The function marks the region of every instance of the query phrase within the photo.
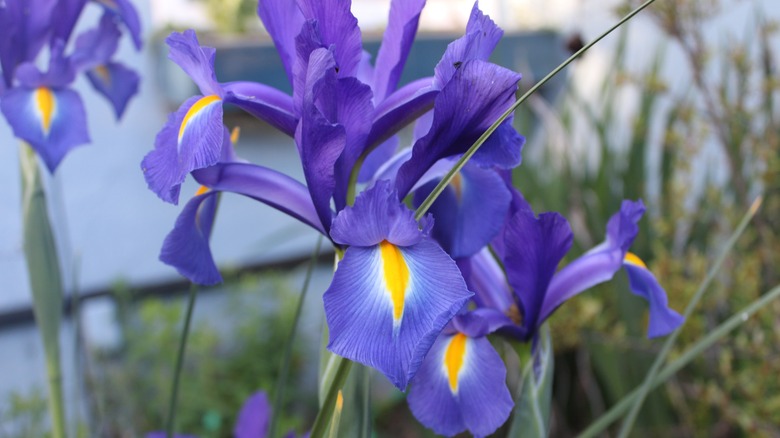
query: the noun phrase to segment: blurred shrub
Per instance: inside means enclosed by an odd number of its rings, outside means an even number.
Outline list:
[[[652,63],[643,71],[626,68],[627,32],[624,28],[610,71],[604,76],[597,103],[585,100],[572,88],[566,92],[557,112],[540,100],[531,105],[544,121],[545,137],[526,163],[516,171],[516,183],[538,211],[553,210],[568,212],[575,235],[575,254],[603,240],[605,223],[623,198],[643,198],[649,209],[632,250],[646,260],[666,289],[673,307],[682,312],[719,250],[758,192],[765,196],[764,206],[728,259],[717,280],[681,334],[678,352],[706,334],[722,321],[755,299],[778,282],[780,191],[780,121],[777,114],[776,25],[757,13],[744,38],[733,34],[712,44],[703,35],[712,17],[734,5],[731,1],[721,9],[718,1],[675,0],[654,5],[653,19],[669,38],[657,46]],[[641,436],[780,436],[780,386],[776,376],[780,366],[780,303],[774,303],[690,366],[643,408]],[[567,435],[580,429],[617,399],[638,384],[660,343],[644,340],[645,306],[629,293],[624,277],[562,307],[552,319],[560,358],[556,376],[556,413],[553,435]],[[684,87],[671,87],[663,73],[669,47],[682,52],[688,67],[676,69],[673,79]],[[703,149],[716,148],[727,167],[725,171],[701,165]],[[661,153],[656,166],[650,166],[652,153]]]
[[[239,281],[230,282],[220,291],[201,291],[195,310],[195,316],[189,337],[181,379],[176,421],[178,431],[204,437],[231,437],[236,416],[245,399],[257,390],[265,390],[270,396],[274,388],[282,353],[297,303],[298,291],[292,292],[283,276],[244,274]],[[165,429],[175,357],[183,322],[184,300],[149,298],[127,304],[118,319],[124,322],[124,345],[117,351],[94,351],[87,377],[96,435],[112,437],[143,436],[146,432]],[[298,385],[303,366],[302,344],[299,339],[294,348],[285,400],[289,401],[282,410],[279,431],[289,430],[299,426],[296,413],[311,414],[316,408],[316,396],[311,388]],[[228,306],[214,306],[216,298],[228,301]]]

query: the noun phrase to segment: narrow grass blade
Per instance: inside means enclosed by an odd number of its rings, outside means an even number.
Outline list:
[[[190,330],[192,315],[197,295],[197,286],[192,284],[189,294],[183,329],[180,339],[177,356],[175,364],[168,414],[167,419],[166,432],[167,438],[173,438],[174,435],[176,410],[178,398],[178,391],[188,336]]]
[[[315,247],[308,265],[299,299],[288,337],[285,344],[285,348],[281,361],[273,399],[271,420],[268,432],[268,437],[275,437],[278,420],[281,414],[284,401],[284,393],[286,386],[292,354],[292,352],[302,311],[317,258],[320,252],[323,238],[319,235]]]
[[[41,170],[36,155],[29,145],[22,143],[20,150],[20,161],[22,185],[23,243],[33,301],[33,308],[36,321],[42,341],[46,358],[47,382],[49,394],[48,400],[53,438],[62,438],[66,436],[63,398],[59,333],[62,318],[63,288],[56,242],[47,209],[46,197],[41,175]]]
[[[701,355],[704,351],[723,338],[772,301],[780,297],[780,285],[772,289],[761,297],[729,318],[684,352],[679,358],[667,365],[652,378],[649,389],[654,389],[662,384],[685,366]],[[594,422],[581,434],[578,438],[591,438],[600,434],[636,403],[641,394],[642,386],[628,394]]]
[[[540,330],[539,340],[534,354],[524,368],[520,391],[520,395],[517,399],[514,416],[508,435],[509,438],[547,438],[549,424],[554,364],[554,357],[549,326],[546,322]]]
[[[566,67],[573,61],[580,56],[605,37],[628,21],[641,11],[653,3],[656,0],[647,0],[606,31],[572,55],[533,86],[524,94],[509,108],[485,131],[456,163],[453,167],[442,179],[428,196],[415,211],[415,218],[419,221],[424,215],[447,186],[455,175],[463,168],[468,161],[497,128],[502,123],[524,102],[542,86]]]
[[[734,233],[730,237],[702,283],[688,304],[683,315],[687,322],[698,304],[708,287],[720,270],[722,264],[732,248],[760,207],[763,199],[760,197],[755,200],[742,219]],[[645,399],[652,386],[655,377],[677,338],[685,323],[684,321],[666,340],[641,386],[632,406],[621,427],[618,438],[624,438],[628,436]]]

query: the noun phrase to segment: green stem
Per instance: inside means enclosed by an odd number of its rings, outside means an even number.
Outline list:
[[[367,366],[362,366],[361,372],[363,380],[363,387],[362,414],[361,425],[362,423],[361,437],[368,438],[371,436],[371,422],[370,407],[371,399],[370,401],[371,393],[371,369]]]
[[[780,286],[776,286],[760,298],[732,316],[687,350],[677,359],[666,366],[650,381],[650,388],[653,389],[659,386],[685,366],[698,357],[708,348],[727,335],[772,301],[780,297]],[[642,392],[642,386],[624,397],[608,411],[591,424],[578,438],[592,438],[601,433],[622,415],[626,411],[635,404]]]
[[[29,145],[22,143],[19,151],[22,194],[23,244],[33,302],[33,310],[46,357],[47,384],[49,396],[48,405],[51,418],[51,432],[53,438],[63,438],[67,436],[65,425],[65,412],[63,398],[59,333],[62,316],[63,288],[56,242],[48,213],[45,190],[37,157]]]
[[[690,317],[712,281],[719,272],[722,264],[733,246],[745,230],[747,226],[758,210],[763,199],[760,197],[755,200],[742,219],[734,233],[730,237],[712,267],[688,304],[683,315],[684,321],[666,340],[660,352],[656,357],[641,386],[632,406],[621,427],[618,438],[626,438],[630,432],[643,403],[653,384],[655,377],[660,369],[685,323]]]
[[[185,351],[191,323],[192,316],[197,294],[197,286],[193,283],[190,288],[187,307],[185,316],[184,325],[180,339],[176,360],[170,398],[166,429],[167,438],[173,438],[175,425],[175,417],[178,398],[178,392],[181,373],[183,365]]]
[[[320,409],[316,417],[311,431],[310,438],[322,438],[326,431],[328,423],[333,414],[338,393],[343,387],[349,374],[351,367],[352,361],[342,357],[333,355],[338,362],[335,375],[329,387],[325,400]]]
[[[322,235],[319,235],[316,245],[311,257],[306,273],[300,296],[290,330],[287,339],[279,370],[279,376],[277,380],[272,407],[272,415],[268,435],[270,437],[274,437],[278,420],[281,415],[284,398],[284,390],[286,386],[292,354],[292,348],[297,332],[299,322],[315,264],[321,248],[322,240]]]
[[[588,44],[583,47],[571,56],[534,85],[511,106],[485,131],[456,163],[453,167],[436,186],[415,212],[415,217],[418,221],[422,218],[438,197],[444,190],[453,178],[465,165],[481,146],[498,127],[502,123],[526,100],[542,86],[590,48],[622,25],[648,6],[652,4],[655,0],[648,0],[632,11],[609,29]]]

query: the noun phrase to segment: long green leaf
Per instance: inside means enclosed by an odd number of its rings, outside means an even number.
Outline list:
[[[23,242],[33,300],[33,309],[45,351],[49,394],[49,407],[52,423],[52,437],[61,438],[66,437],[63,399],[59,335],[62,316],[63,288],[56,243],[47,209],[46,197],[42,181],[41,172],[36,155],[29,145],[22,143],[20,150],[20,161],[22,185]]]
[[[549,326],[546,322],[540,329],[536,350],[524,368],[520,390],[520,395],[516,403],[515,411],[508,437],[513,438],[543,438],[547,436],[549,425],[554,365],[554,357]]]
[[[758,299],[732,316],[687,350],[677,359],[664,367],[651,381],[651,389],[658,387],[685,366],[698,357],[707,349],[727,335],[772,301],[780,297],[780,286],[777,286]],[[591,438],[600,434],[630,408],[635,404],[641,392],[641,387],[636,389],[622,399],[595,421],[581,434],[578,438]]]
[[[730,236],[723,249],[696,292],[688,304],[683,315],[685,320],[688,320],[711,283],[720,271],[720,267],[732,248],[760,207],[763,198],[759,197],[755,200],[742,219],[734,233]],[[620,429],[619,437],[624,438],[628,436],[644,401],[651,388],[656,375],[671,349],[675,341],[685,324],[684,321],[666,340],[661,350],[657,356],[641,387],[632,407]]]

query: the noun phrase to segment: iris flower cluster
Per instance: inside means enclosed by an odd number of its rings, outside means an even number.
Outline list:
[[[628,272],[631,291],[649,301],[649,335],[664,336],[682,322],[679,314],[668,308],[666,294],[643,262],[629,251],[645,206],[639,201],[626,201],[608,223],[604,242],[560,270],[556,269],[572,244],[572,232],[565,218],[555,212],[536,215],[511,182],[510,171],[520,164],[524,140],[508,119],[494,132],[419,222],[407,204],[419,205],[464,152],[513,102],[521,75],[487,61],[503,33],[475,4],[463,36],[450,43],[431,75],[399,87],[399,79],[415,36],[424,0],[392,0],[387,28],[375,61],[362,49],[361,32],[346,0],[260,0],[257,11],[276,46],[293,89],[292,96],[258,82],[219,83],[214,72],[215,49],[200,46],[193,30],[169,35],[170,58],[192,78],[202,93],[187,100],[168,120],[141,166],[150,189],[166,202],[178,203],[181,184],[189,173],[203,187],[188,201],[163,245],[160,259],[197,284],[213,284],[222,281],[208,245],[220,191],[237,193],[275,207],[317,230],[332,242],[340,259],[332,281],[323,298],[331,352],[381,371],[400,391],[409,388],[408,402],[414,415],[426,426],[446,436],[467,430],[478,436],[489,435],[506,421],[514,404],[505,381],[506,366],[487,338],[490,334],[524,342],[534,340],[542,323],[566,300],[595,285],[610,280],[619,269]],[[293,138],[302,164],[305,184],[265,166],[237,158],[223,120],[223,104],[231,103]],[[401,145],[397,133],[406,126],[414,126],[412,143]]]
[[[134,71],[113,59],[118,46],[122,26],[128,31],[136,48],[141,49],[140,22],[136,11],[128,0],[94,0],[104,11],[97,26],[78,35],[68,54],[66,50],[76,24],[88,0],[0,0],[0,28],[3,34],[0,40],[0,66],[2,73],[0,84],[0,109],[13,130],[15,136],[31,145],[50,171],[54,172],[66,154],[74,148],[90,142],[84,107],[79,94],[70,88],[79,73],[84,73],[95,90],[109,100],[119,120],[129,100],[138,90],[139,77]],[[36,63],[48,47],[48,67],[45,72],[38,69]]]

